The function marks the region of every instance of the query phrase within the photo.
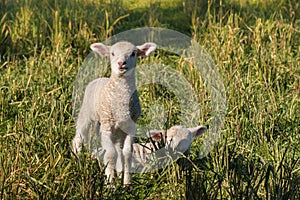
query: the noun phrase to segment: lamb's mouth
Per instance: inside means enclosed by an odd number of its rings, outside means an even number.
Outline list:
[[[125,73],[126,72],[128,68],[124,65],[120,67],[119,66],[119,71],[123,73]]]

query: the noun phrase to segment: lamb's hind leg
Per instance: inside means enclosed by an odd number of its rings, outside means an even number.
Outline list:
[[[96,121],[95,124],[95,135],[97,138],[100,137],[100,129],[101,125],[99,121]]]
[[[72,149],[75,154],[79,154],[80,153],[82,149],[82,145],[86,145],[88,141],[88,135],[91,121],[85,117],[82,117],[82,115],[79,115],[79,116],[76,123],[76,132],[75,136],[72,141]]]

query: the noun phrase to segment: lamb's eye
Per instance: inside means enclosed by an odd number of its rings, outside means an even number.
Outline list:
[[[136,51],[133,51],[131,55],[133,57],[137,56],[136,55]]]
[[[111,54],[113,57],[115,55],[113,51]]]

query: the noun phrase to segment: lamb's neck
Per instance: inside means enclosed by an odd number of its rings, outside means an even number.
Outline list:
[[[120,89],[121,90],[126,89],[127,91],[130,90],[136,90],[135,76],[134,75],[132,76],[113,76],[113,74],[110,78],[109,83],[112,88],[114,88],[118,90]]]

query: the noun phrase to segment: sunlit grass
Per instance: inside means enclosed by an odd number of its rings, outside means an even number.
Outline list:
[[[295,1],[163,1],[94,1],[90,0],[78,1],[4,1],[0,2],[0,194],[0,199],[35,199],[40,198],[51,199],[185,199],[298,199],[300,187],[299,101],[300,91],[300,57],[299,2]],[[195,38],[210,54],[223,78],[227,97],[227,115],[221,138],[206,158],[199,159],[200,147],[203,141],[200,137],[193,143],[189,162],[178,162],[164,170],[150,174],[133,174],[134,191],[130,192],[122,187],[119,180],[116,188],[109,188],[104,184],[103,165],[92,158],[87,151],[79,159],[71,153],[70,142],[75,133],[75,123],[72,117],[72,91],[77,72],[90,50],[89,45],[94,42],[101,41],[114,34],[134,28],[146,26],[159,26],[176,30]],[[192,67],[188,68],[178,57],[159,52],[149,60],[168,65],[184,74],[201,99],[199,106],[204,110],[199,123],[209,124],[211,108],[210,103],[210,92]],[[152,114],[161,114],[147,112],[147,108],[156,103],[162,103],[169,112],[166,126],[177,124],[178,105],[172,93],[159,86],[150,85],[139,89],[144,113],[141,123],[148,123]]]

